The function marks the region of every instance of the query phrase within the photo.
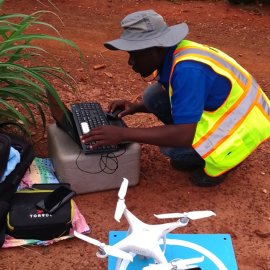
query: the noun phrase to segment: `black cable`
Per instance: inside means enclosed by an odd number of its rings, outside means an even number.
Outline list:
[[[99,170],[95,171],[89,171],[84,169],[80,167],[79,162],[79,158],[83,152],[81,149],[76,159],[76,165],[79,170],[86,173],[91,174],[100,174],[98,173],[113,174],[118,168],[118,158],[126,153],[126,146],[124,145],[122,146],[121,146],[120,150],[117,151],[118,154],[115,153],[117,152],[106,153],[104,153],[100,154],[99,160],[98,162],[99,166]],[[118,153],[121,149],[122,151],[119,153]]]

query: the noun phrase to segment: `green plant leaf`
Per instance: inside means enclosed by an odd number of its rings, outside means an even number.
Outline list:
[[[16,38],[11,38],[2,42],[0,46],[4,46],[4,45],[16,42],[25,41],[29,41],[41,39],[42,40],[52,40],[60,42],[70,46],[77,50],[82,60],[83,58],[83,56],[78,46],[73,42],[67,39],[60,38],[44,34],[24,34],[26,35],[22,35]],[[1,50],[1,47],[0,48]]]
[[[7,108],[6,112],[8,112],[9,117],[14,118],[16,118],[13,116],[15,116],[20,120],[22,121],[25,126],[28,126],[28,119],[24,117],[22,113],[18,112],[14,106],[10,105],[10,103],[9,103],[4,100],[0,98],[0,103],[2,103]]]
[[[45,53],[47,53],[47,51],[42,48],[37,46],[27,45],[14,45],[13,47],[13,45],[9,47],[0,51],[0,56],[1,56],[8,51],[16,50],[21,49],[32,49],[39,50]]]
[[[53,25],[39,19],[44,15],[50,13],[54,15],[63,23],[59,16],[55,12],[40,10],[28,15],[19,13],[9,14],[4,14],[0,16],[0,36],[2,39],[0,42],[0,124],[8,122],[18,123],[30,133],[30,124],[36,127],[41,123],[44,131],[46,127],[46,117],[44,111],[44,106],[48,106],[48,102],[46,92],[50,92],[68,117],[65,107],[51,81],[57,79],[69,86],[71,90],[76,91],[76,82],[72,76],[63,69],[65,68],[42,65],[36,66],[33,64],[39,59],[53,57],[45,48],[46,42],[43,43],[44,46],[38,46],[31,43],[37,41],[45,41],[50,40],[63,43],[69,48],[75,49],[79,54],[79,59],[83,62],[83,55],[78,47],[75,43],[68,39],[63,38],[58,30]],[[47,30],[53,30],[56,34],[56,36],[44,33],[36,33],[31,32],[33,26],[40,26]]]

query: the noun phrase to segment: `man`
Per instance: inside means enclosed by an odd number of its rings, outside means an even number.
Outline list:
[[[173,168],[181,170],[194,170],[191,179],[194,184],[201,186],[214,186],[223,181],[225,173],[241,163],[256,147],[270,136],[270,102],[253,77],[234,60],[230,57],[217,49],[183,39],[188,33],[188,26],[184,23],[168,27],[162,16],[151,10],[146,10],[133,13],[125,17],[121,23],[123,30],[120,38],[103,44],[110,50],[120,50],[129,52],[129,64],[135,72],[139,73],[143,77],[147,77],[157,71],[159,81],[151,85],[144,92],[142,102],[134,103],[124,100],[113,101],[109,106],[110,113],[120,108],[119,118],[139,112],[153,113],[166,125],[148,128],[122,128],[105,126],[94,129],[82,137],[85,142],[96,141],[96,146],[110,144],[117,144],[123,141],[133,141],[160,146],[162,153],[169,157]]]

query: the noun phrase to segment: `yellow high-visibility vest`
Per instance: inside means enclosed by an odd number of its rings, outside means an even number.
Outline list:
[[[214,48],[186,40],[182,40],[175,49],[174,56],[170,78],[171,78],[175,65],[181,61],[189,60],[198,61],[208,65],[217,73],[225,77],[230,80],[232,86],[229,95],[222,105],[215,111],[204,111],[200,120],[198,123],[193,142],[193,147],[205,161],[205,172],[209,175],[214,177],[220,175],[236,166],[240,163],[254,151],[257,146],[270,137],[270,101],[252,76],[232,58],[219,50]],[[169,82],[169,95],[171,99],[173,94],[173,88]]]

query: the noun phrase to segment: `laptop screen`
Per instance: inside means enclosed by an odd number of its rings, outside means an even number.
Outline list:
[[[80,138],[79,137],[74,120],[72,114],[72,113],[64,104],[65,110],[66,108],[67,116],[60,106],[52,94],[48,91],[46,91],[48,100],[49,107],[51,114],[57,125],[59,127],[64,131],[80,146],[81,146]]]

